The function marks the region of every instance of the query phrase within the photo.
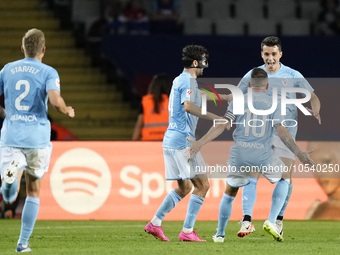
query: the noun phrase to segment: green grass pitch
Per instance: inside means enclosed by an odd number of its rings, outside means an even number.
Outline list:
[[[163,222],[165,233],[172,242],[162,242],[157,240],[152,236],[144,232],[145,221],[37,221],[34,231],[30,240],[30,244],[34,254],[130,254],[172,254],[181,255],[190,254],[194,255],[203,254],[280,254],[340,254],[340,221],[285,221],[284,222],[284,242],[280,243],[273,241],[271,237],[262,230],[263,221],[254,221],[256,232],[242,239],[238,238],[236,234],[240,226],[237,222],[229,222],[226,231],[226,238],[224,243],[213,243],[211,237],[216,231],[217,221],[198,221],[195,226],[200,237],[208,240],[208,243],[196,243],[180,242],[178,238],[183,222]],[[0,220],[0,254],[14,254],[20,230],[20,220]]]

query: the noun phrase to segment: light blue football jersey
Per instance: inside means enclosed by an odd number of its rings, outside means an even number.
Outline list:
[[[195,140],[195,134],[197,123],[199,118],[186,112],[184,109],[184,101],[190,101],[199,107],[201,107],[201,101],[200,92],[198,88],[197,81],[189,73],[184,71],[179,76],[174,79],[169,99],[169,125],[165,134],[163,141],[163,148],[182,149],[188,147],[190,147],[190,143],[185,139],[188,137]]]
[[[47,116],[47,104],[48,98],[47,91],[52,90],[58,90],[60,93],[60,86],[59,75],[55,69],[35,59],[26,58],[13,62],[9,63],[0,71],[0,94],[4,93],[5,97],[6,118],[5,118],[1,132],[1,146],[6,146],[26,148],[44,148],[49,144],[50,140],[51,126]]]
[[[281,114],[281,109],[279,105],[273,113],[268,115],[255,115],[249,110],[248,103],[248,93],[244,97],[245,102],[244,106],[245,114],[241,115],[236,115],[236,121],[232,121],[236,124],[236,128],[233,133],[234,144],[231,148],[231,154],[229,158],[228,165],[238,168],[242,166],[259,166],[268,165],[272,163],[274,155],[274,151],[271,147],[273,142],[273,132],[275,128],[274,125],[282,122],[284,118]],[[267,110],[271,108],[272,104],[272,97],[265,94],[266,93],[253,92],[253,105],[256,110]],[[233,100],[228,107],[228,111],[233,112]]]
[[[272,97],[273,88],[276,87],[277,89],[278,97],[280,100],[281,94],[281,88],[286,87],[302,88],[307,89],[311,94],[314,90],[308,82],[301,73],[291,68],[280,63],[280,69],[276,73],[272,74],[266,71],[265,64],[258,67],[267,72],[269,81],[269,87],[266,94]],[[287,109],[285,117],[287,120],[291,119],[296,121],[286,121],[285,124],[290,134],[295,138],[297,131],[298,124],[295,126],[297,119],[298,114],[297,111],[297,107],[293,104],[287,104]],[[243,92],[244,94],[247,93],[248,86],[251,76],[252,69],[243,77],[238,86]],[[287,93],[285,98],[292,99],[296,99],[296,93]],[[278,135],[275,129],[274,134]]]

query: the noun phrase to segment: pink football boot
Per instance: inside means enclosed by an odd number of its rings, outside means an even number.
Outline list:
[[[154,226],[150,221],[145,227],[145,232],[146,232],[152,235],[157,239],[161,240],[162,241],[170,241],[165,235],[162,229],[164,227],[162,226]]]
[[[208,241],[204,240],[197,236],[197,235],[196,231],[193,231],[189,233],[184,233],[182,230],[179,236],[179,240],[183,241],[196,242],[206,242]]]

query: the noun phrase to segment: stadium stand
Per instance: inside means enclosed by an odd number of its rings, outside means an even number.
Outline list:
[[[281,34],[284,36],[306,36],[310,35],[311,27],[309,20],[301,19],[286,19],[281,22]]]
[[[222,1],[218,0],[205,0],[207,1],[202,1],[202,15],[204,18],[217,19],[226,19],[231,17],[231,5],[232,1],[230,0],[226,0]]]
[[[182,0],[180,4],[180,11],[181,19],[184,20],[196,18],[198,17],[198,1],[192,0]]]
[[[254,21],[248,23],[248,34],[252,36],[259,36],[276,35],[277,33],[277,22],[274,20],[262,19],[258,19],[256,20],[252,20]]]
[[[296,18],[297,16],[297,5],[295,1],[293,0],[268,0],[267,4],[268,18],[271,19],[278,21],[283,21],[284,19],[291,18]]]
[[[264,18],[264,2],[261,0],[250,1],[246,0],[240,0],[235,2],[235,7],[236,17],[244,20],[250,22],[257,19],[261,19]]]
[[[128,104],[122,100],[122,95],[114,89],[114,87],[106,84],[106,77],[101,72],[99,68],[92,68],[90,57],[85,54],[83,50],[75,47],[74,39],[70,31],[60,30],[60,23],[57,19],[53,18],[53,13],[43,10],[39,10],[40,1],[36,0],[19,0],[15,1],[0,1],[0,64],[1,68],[7,63],[19,59],[24,58],[18,47],[22,37],[27,30],[31,28],[36,27],[44,31],[46,36],[47,52],[43,62],[54,67],[58,70],[61,79],[62,87],[62,94],[65,100],[76,109],[77,113],[76,119],[72,122],[63,116],[56,114],[55,110],[50,107],[49,113],[57,124],[61,124],[69,129],[81,140],[125,140],[130,138],[136,116],[135,112],[131,110]]]
[[[310,20],[312,22],[316,22],[317,20],[320,9],[320,3],[318,0],[314,0],[312,1],[303,1],[298,4],[300,4],[301,14],[301,18]]]
[[[237,19],[219,19],[215,21],[216,29],[216,35],[224,35],[237,36],[241,36],[245,34],[245,23],[243,20]]]
[[[209,19],[204,18],[200,18],[198,19],[191,19],[185,20],[184,29],[184,34],[191,35],[211,35],[212,33],[212,21]]]

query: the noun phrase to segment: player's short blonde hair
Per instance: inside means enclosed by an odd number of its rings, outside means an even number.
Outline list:
[[[33,58],[37,56],[41,53],[43,48],[45,45],[45,38],[44,33],[40,30],[34,28],[28,31],[27,31],[22,40],[22,45],[24,49],[26,57]]]

